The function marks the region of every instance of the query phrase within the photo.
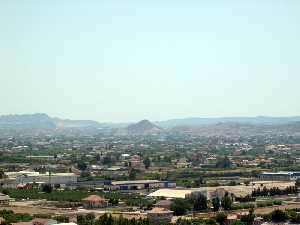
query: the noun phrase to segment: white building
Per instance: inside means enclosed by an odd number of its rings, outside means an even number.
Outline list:
[[[278,172],[264,172],[259,175],[260,179],[263,180],[278,180],[293,181],[298,180],[296,179],[300,178],[300,172],[293,172],[282,171]]]
[[[72,173],[48,173],[42,174],[38,172],[30,171],[20,171],[18,172],[7,172],[6,174],[10,182],[16,185],[20,184],[35,183],[49,183],[53,185],[59,184],[63,186],[68,184],[77,183],[77,179],[78,177],[76,174]]]
[[[105,188],[112,190],[138,190],[147,189],[166,188],[174,188],[176,187],[176,183],[167,181],[151,180],[136,180],[132,181],[115,181],[113,182]]]

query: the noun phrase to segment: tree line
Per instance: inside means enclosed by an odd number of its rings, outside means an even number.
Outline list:
[[[150,225],[150,223],[148,219],[141,219],[143,218],[137,219],[133,218],[131,219],[123,218],[122,216],[120,217],[113,217],[110,213],[110,215],[105,214],[96,219],[95,215],[91,213],[90,214],[84,215],[77,215],[77,224],[80,225]]]
[[[268,196],[281,195],[294,194],[298,193],[298,190],[296,186],[289,186],[284,189],[279,189],[278,187],[274,187],[270,188],[264,187],[262,189],[258,188],[259,189],[255,189],[252,191],[252,195],[253,197],[264,196]]]

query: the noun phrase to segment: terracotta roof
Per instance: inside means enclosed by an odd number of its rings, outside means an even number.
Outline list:
[[[105,202],[106,201],[105,198],[101,197],[97,195],[91,195],[83,199],[82,200],[82,201],[95,202]]]
[[[158,214],[172,213],[172,211],[164,209],[165,208],[155,207],[151,210],[147,212],[150,213],[156,213],[154,214],[160,213]]]

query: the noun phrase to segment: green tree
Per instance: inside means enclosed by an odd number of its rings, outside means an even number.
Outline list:
[[[110,198],[109,201],[110,204],[113,205],[118,205],[119,201],[119,199],[117,198]]]
[[[245,225],[245,223],[243,223],[243,222],[239,220],[236,220],[231,223],[229,224],[232,225]]]
[[[244,215],[241,217],[241,221],[245,223],[247,225],[252,225],[254,221],[255,217],[254,210],[252,207],[249,211],[248,215]]]
[[[60,223],[69,223],[69,217],[62,215],[60,215],[53,218],[53,219],[59,222]]]
[[[218,160],[217,164],[216,162],[216,167],[219,168],[231,168],[232,164],[228,157],[227,156],[223,158]]]
[[[174,199],[170,207],[170,208],[174,213],[175,217],[176,216],[184,215],[187,211],[191,209],[191,207],[187,200],[183,199]]]
[[[136,179],[137,174],[137,170],[133,168],[132,167],[129,171],[129,179],[133,180]]]
[[[87,169],[87,165],[84,161],[80,161],[77,163],[77,167],[82,171],[85,171]]]
[[[297,188],[300,187],[300,178],[298,178],[295,183],[295,185]]]
[[[222,197],[221,204],[224,210],[230,210],[232,205],[232,200],[229,195],[227,192],[223,198]]]
[[[3,189],[1,192],[6,195],[9,195],[9,190],[7,189]]]
[[[209,225],[216,225],[217,223],[215,219],[209,218],[210,219],[206,219],[204,222],[204,224]]]
[[[143,161],[145,168],[148,169],[150,167],[151,163],[150,159],[147,157],[143,160]]]
[[[52,191],[52,187],[51,184],[45,184],[41,187],[42,191],[42,192],[49,193],[53,192]]]
[[[205,181],[203,178],[204,177],[200,177],[194,180],[194,185],[195,187],[199,187],[206,182]]]
[[[99,153],[97,155],[96,153],[95,160],[99,162],[101,159],[101,157]]]
[[[295,211],[290,211],[289,213],[289,217],[291,222],[296,224],[300,224],[300,215]]]
[[[275,222],[283,222],[287,220],[288,218],[288,217],[287,213],[279,209],[274,210],[271,214],[271,220]]]
[[[207,197],[201,193],[197,193],[199,194],[196,194],[192,196],[193,208],[195,210],[206,210],[207,208]]]
[[[227,214],[226,214],[222,212],[220,214],[219,212],[216,216],[216,220],[220,225],[224,225],[226,220],[227,220]]]
[[[91,176],[91,173],[87,171],[82,171],[80,175],[82,178],[86,178]]]
[[[5,178],[5,174],[3,170],[0,170],[0,179],[4,179]]]
[[[246,186],[249,186],[250,182],[250,180],[245,180],[244,183]]]
[[[220,201],[219,197],[216,197],[212,199],[213,210],[216,212],[217,211],[219,211],[220,207]]]

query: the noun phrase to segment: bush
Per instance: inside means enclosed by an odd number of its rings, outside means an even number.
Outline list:
[[[51,215],[47,214],[33,214],[33,217],[36,218],[41,218],[50,219],[51,217]]]
[[[231,186],[235,186],[239,184],[235,181],[231,181],[226,185]]]
[[[6,195],[9,195],[9,190],[7,189],[3,189],[1,192]]]
[[[57,216],[53,218],[55,220],[59,222],[60,223],[69,223],[69,217],[61,215],[62,216]]]
[[[52,191],[52,186],[49,184],[44,184],[41,188],[42,192],[49,193],[53,192]]]
[[[282,201],[280,200],[274,200],[273,203],[275,205],[282,205]]]
[[[273,201],[265,201],[261,202],[258,202],[256,203],[257,207],[264,207],[273,206],[274,205]]]
[[[219,212],[216,216],[216,221],[221,225],[223,225],[225,222],[227,218],[227,214],[226,214],[222,212],[220,214]]]
[[[271,220],[275,222],[283,222],[287,220],[288,218],[288,216],[286,212],[278,209],[274,210],[271,214]]]
[[[7,210],[3,209],[5,210],[0,210],[0,217],[2,217],[5,221],[7,223],[14,223],[22,221],[23,222],[27,222],[32,220],[34,218],[28,214],[24,213],[26,214],[16,213],[16,214],[11,210]]]
[[[247,196],[239,198],[236,199],[240,202],[255,202],[256,198],[249,195],[247,195]]]
[[[231,207],[232,210],[245,209],[255,208],[255,205],[251,203],[243,203],[239,204],[233,204]]]
[[[119,199],[115,198],[110,198],[109,201],[110,204],[113,205],[118,205],[119,201]]]
[[[184,215],[187,211],[191,209],[191,206],[186,200],[182,199],[174,199],[170,207],[170,208],[174,213],[175,216]]]
[[[299,224],[300,222],[300,215],[295,211],[290,211],[289,214],[290,221],[293,223],[295,223]]]

